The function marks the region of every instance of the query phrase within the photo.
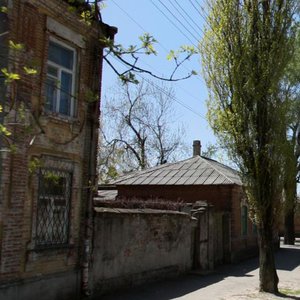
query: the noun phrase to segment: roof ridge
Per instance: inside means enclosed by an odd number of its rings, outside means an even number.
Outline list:
[[[215,167],[212,163],[208,162],[208,160],[202,157],[201,157],[204,161],[216,171],[220,174],[222,175],[233,184],[235,184],[234,180],[233,180],[226,175],[221,171]],[[236,172],[237,171],[229,167],[214,160],[216,162],[219,164],[221,164],[221,165],[231,169],[231,170]]]
[[[119,181],[126,180],[130,179],[136,175],[138,175],[142,173],[143,175],[153,171],[155,169],[157,170],[162,169],[171,165],[177,165],[182,164],[189,160],[196,158],[194,157],[190,157],[183,160],[171,163],[167,163],[149,168],[148,169],[140,170],[133,171],[123,175],[115,180],[114,180],[109,184],[113,184]],[[123,179],[122,178],[122,177],[127,177]]]

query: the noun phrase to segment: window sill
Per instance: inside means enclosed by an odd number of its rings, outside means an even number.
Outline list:
[[[35,245],[33,242],[28,245],[27,250],[29,252],[36,252],[53,251],[58,250],[71,249],[75,248],[75,245],[73,243],[65,244],[47,245]]]
[[[51,119],[53,122],[62,123],[72,124],[78,122],[79,124],[79,119],[78,121],[77,117],[73,117],[56,113],[49,112],[45,112],[40,116],[41,120],[41,121],[45,121]]]
[[[25,272],[31,272],[35,270],[38,265],[43,264],[48,264],[51,262],[59,261],[62,262],[61,267],[63,268],[74,265],[76,262],[76,255],[77,251],[74,244],[70,244],[66,245],[62,245],[50,247],[46,248],[46,247],[41,248],[37,247],[33,249],[27,249]]]
[[[67,255],[67,256],[75,249],[75,245],[73,244],[63,244],[65,245],[41,246],[33,246],[32,248],[28,247],[27,252],[28,261],[30,262],[34,262],[40,259],[40,258],[44,258],[46,257],[50,259],[59,256],[63,255],[63,256]]]
[[[68,128],[72,133],[73,134],[77,134],[80,132],[82,125],[78,118],[72,117],[51,113],[45,113],[41,115],[39,120],[42,127],[46,127],[50,124],[56,126]]]

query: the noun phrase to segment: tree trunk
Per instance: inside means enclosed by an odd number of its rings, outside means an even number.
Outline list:
[[[285,210],[284,223],[284,244],[289,245],[294,245],[295,241],[295,237],[294,222],[294,208],[291,208],[286,211]]]
[[[273,232],[267,227],[265,227],[260,230],[259,241],[259,266],[260,268],[259,273],[260,287],[260,291],[272,293],[278,293],[278,284],[279,280],[277,274],[275,266],[274,251],[274,247]]]

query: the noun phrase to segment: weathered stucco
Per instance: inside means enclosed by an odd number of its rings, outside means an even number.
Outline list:
[[[147,209],[141,210],[115,209],[96,208],[94,245],[93,254],[92,279],[95,289],[102,292],[115,286],[128,286],[140,283],[149,278],[153,279],[185,272],[191,269],[192,265],[192,237],[194,221],[190,216],[184,213],[165,211],[159,211]]]

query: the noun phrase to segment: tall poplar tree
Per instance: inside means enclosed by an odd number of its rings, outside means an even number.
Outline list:
[[[278,279],[274,259],[274,228],[278,211],[283,184],[282,172],[284,157],[282,133],[286,130],[285,106],[280,95],[280,84],[291,55],[293,39],[293,13],[298,1],[286,0],[213,0],[209,2],[210,12],[208,19],[208,24],[202,46],[203,67],[210,93],[208,104],[208,110],[209,122],[222,143],[226,145],[232,157],[239,167],[251,210],[258,228],[259,242],[260,290],[273,293],[278,292]]]
[[[300,29],[298,28],[293,59],[290,63],[286,71],[286,76],[283,82],[283,96],[287,104],[288,113],[287,114],[286,154],[285,166],[283,174],[284,174],[284,205],[283,209],[284,219],[284,243],[287,244],[293,245],[295,241],[295,230],[294,217],[297,206],[297,182],[300,183],[300,106]]]

